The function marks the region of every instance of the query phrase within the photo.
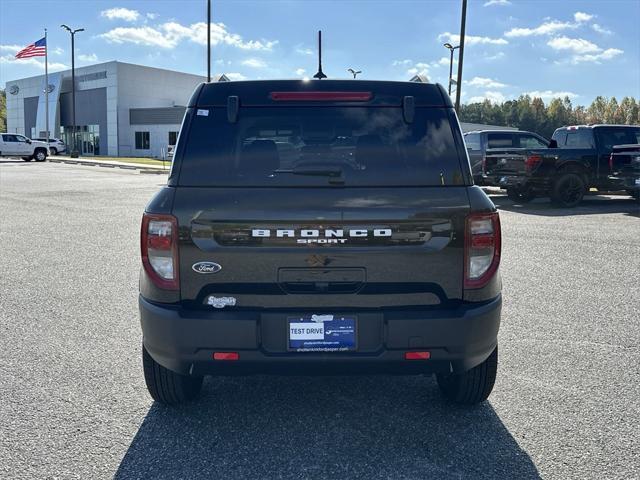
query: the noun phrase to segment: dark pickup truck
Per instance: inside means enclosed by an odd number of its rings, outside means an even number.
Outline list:
[[[483,173],[488,183],[506,188],[510,198],[517,201],[526,202],[537,196],[549,196],[554,204],[565,207],[572,207],[578,205],[587,191],[592,188],[602,191],[626,191],[637,199],[640,188],[640,171],[636,160],[640,150],[640,126],[618,125],[588,125],[563,127],[556,130],[552,137],[551,148],[535,149],[494,149],[487,152]]]
[[[585,193],[591,188],[603,191],[614,191],[625,190],[636,198],[640,185],[640,174],[636,166],[633,153],[640,152],[640,126],[628,125],[582,125],[560,128],[555,131],[552,138],[550,148],[534,149],[495,149],[488,151],[485,160],[483,174],[489,183],[506,188],[510,199],[525,202],[539,195],[549,196],[554,204],[564,207],[574,207],[580,203]]]
[[[461,130],[449,98],[441,85],[408,82],[319,80],[311,81],[284,80],[206,83],[197,88],[186,109],[168,181],[145,208],[141,231],[140,317],[142,326],[144,376],[152,398],[173,405],[196,397],[205,375],[243,375],[260,373],[335,374],[373,373],[434,374],[446,399],[468,405],[486,400],[496,379],[501,301],[500,257],[501,241],[499,215],[493,203],[473,181]]]
[[[548,140],[532,132],[515,130],[477,130],[468,132],[464,134],[465,143],[467,147],[470,162],[475,185],[490,186],[483,174],[483,166],[485,162],[487,152],[496,149],[515,149],[526,148],[530,149],[541,148],[546,148],[550,145]]]

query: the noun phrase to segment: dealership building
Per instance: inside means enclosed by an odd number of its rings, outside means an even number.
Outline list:
[[[77,144],[81,155],[138,156],[162,157],[166,152],[168,145],[174,145],[188,100],[198,84],[206,80],[201,76],[115,61],[75,68]],[[45,75],[41,75],[7,82],[7,132],[22,134],[31,138],[45,137],[46,131]],[[70,147],[72,142],[72,93],[71,70],[49,74],[49,123],[50,137],[60,138]]]

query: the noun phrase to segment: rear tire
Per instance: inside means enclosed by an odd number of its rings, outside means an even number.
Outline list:
[[[143,346],[142,353],[144,374],[146,385],[150,395],[156,401],[168,405],[176,405],[187,402],[196,398],[201,390],[203,381],[203,377],[196,377],[179,374],[167,369],[156,362]]]
[[[554,205],[567,208],[572,208],[578,205],[582,200],[584,196],[586,188],[585,182],[583,178],[579,173],[568,172],[561,175],[555,182],[552,188],[551,195],[551,200]]]
[[[492,391],[496,380],[498,360],[498,347],[496,347],[489,357],[483,362],[469,371],[459,374],[437,375],[437,382],[444,397],[448,400],[455,403],[467,405],[476,404],[486,400]]]
[[[50,150],[50,154],[53,156],[57,155],[58,153],[57,149],[55,147],[51,147]]]
[[[536,196],[534,192],[529,188],[519,189],[521,188],[507,188],[507,197],[516,203],[527,203],[533,200]]]
[[[38,162],[43,162],[45,161],[47,157],[47,153],[45,149],[43,148],[38,148],[34,153],[33,158]]]
[[[33,158],[29,156],[30,157],[22,157],[22,158],[25,162],[29,162],[33,160]]]

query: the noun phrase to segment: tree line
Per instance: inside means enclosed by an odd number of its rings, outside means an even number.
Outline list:
[[[632,97],[624,97],[619,103],[615,97],[608,98],[601,96],[596,97],[588,107],[580,106],[573,106],[569,97],[552,99],[547,106],[541,98],[524,95],[517,99],[506,101],[500,104],[487,101],[461,105],[459,117],[461,122],[479,123],[513,127],[537,133],[550,139],[555,129],[567,125],[594,124],[600,123],[607,124],[635,124],[640,125],[640,101]]]
[[[6,115],[6,92],[4,89],[0,89],[0,132],[7,132]]]

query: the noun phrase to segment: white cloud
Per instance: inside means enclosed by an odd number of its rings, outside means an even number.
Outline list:
[[[151,20],[155,20],[158,16],[158,14],[156,13],[146,13],[146,18],[150,19]]]
[[[182,40],[188,40],[201,45],[207,45],[207,30],[206,23],[199,22],[186,26],[176,22],[167,22],[155,28],[147,26],[135,27],[121,27],[115,28],[99,36],[112,43],[122,44],[127,43],[171,49],[176,47]],[[255,40],[246,41],[238,34],[229,32],[225,24],[221,23],[212,23],[211,28],[211,43],[214,47],[219,44],[224,44],[244,50],[263,51],[270,51],[279,41]]]
[[[591,54],[577,55],[572,58],[572,63],[576,64],[585,62],[600,63],[601,60],[609,60],[623,53],[623,50],[618,49],[614,48],[610,48],[595,54]]]
[[[405,59],[403,60],[396,60],[392,62],[392,65],[395,66],[409,66],[413,64],[413,61],[409,59]]]
[[[250,59],[243,60],[241,63],[242,65],[253,68],[266,68],[267,66],[266,62],[260,59],[252,58],[248,58]]]
[[[490,61],[499,59],[504,57],[506,53],[502,52],[498,52],[494,55],[485,55],[484,58],[485,59]]]
[[[302,46],[298,46],[295,48],[295,52],[301,55],[312,55],[315,53],[314,52],[311,48],[307,48]]]
[[[92,54],[82,54],[78,55],[78,59],[81,61],[88,62],[94,62],[98,61],[98,56],[94,53],[90,53]]]
[[[597,45],[587,40],[580,38],[571,38],[564,36],[551,39],[546,44],[555,50],[569,50],[578,54],[597,52],[601,50]]]
[[[485,7],[497,5],[498,6],[504,6],[511,5],[511,1],[507,0],[490,0],[483,4],[484,8]]]
[[[481,36],[465,35],[465,43],[467,46],[471,45],[484,44],[501,45],[505,45],[509,42],[503,38],[494,38]],[[438,41],[445,41],[451,43],[458,44],[460,40],[460,36],[449,32],[445,32],[438,35]]]
[[[0,45],[0,51],[5,52],[3,51],[14,53],[14,54],[24,48],[24,46],[14,45]]]
[[[248,78],[247,77],[240,73],[225,73],[225,76],[230,79],[228,80],[235,81],[245,80]]]
[[[488,100],[493,103],[502,103],[507,99],[501,92],[493,91],[486,91],[483,95],[471,97],[467,103],[480,103]]]
[[[434,66],[437,65],[445,66],[449,66],[450,62],[450,57],[442,57],[436,62],[434,62]],[[454,55],[453,62],[454,65],[458,63],[457,57],[456,59]]]
[[[604,60],[609,60],[623,53],[623,50],[615,48],[604,49],[600,47],[592,42],[578,38],[569,38],[564,36],[552,39],[547,43],[550,47],[556,50],[567,50],[573,53],[569,60],[571,64],[575,64],[591,62],[592,63],[599,63]],[[555,61],[559,64],[564,63],[564,61]]]
[[[591,25],[591,28],[598,33],[605,35],[610,35],[613,33],[612,31],[607,29],[596,23],[595,23]]]
[[[579,23],[586,22],[594,18],[594,15],[589,14],[582,12],[577,12],[575,13],[574,14],[574,20]]]
[[[534,28],[514,28],[504,33],[506,37],[523,37],[532,36],[549,35],[563,30],[576,28],[577,24],[566,22],[562,22],[555,20],[550,20]]]
[[[299,68],[295,70],[295,74],[298,76],[302,76],[306,73],[306,69],[302,68]]]
[[[64,54],[64,49],[63,49],[59,47],[55,47],[55,48],[49,50],[49,53],[57,55],[61,55]]]
[[[178,43],[176,38],[168,36],[157,30],[151,27],[144,26],[142,27],[118,27],[100,35],[98,35],[111,43],[121,44],[128,43],[165,48],[169,49],[175,47]]]
[[[111,20],[118,19],[124,20],[130,22],[135,22],[139,18],[140,14],[138,11],[125,8],[121,7],[113,8],[101,11],[101,16],[107,18]]]
[[[44,71],[45,67],[44,61],[34,57],[28,58],[19,59],[15,59],[13,55],[6,55],[4,56],[0,56],[0,63],[9,65],[30,66],[36,67]],[[55,71],[68,69],[69,67],[65,64],[57,62],[48,62],[48,67],[49,71]]]
[[[523,95],[527,95],[533,98],[538,97],[543,100],[547,101],[551,100],[555,98],[560,98],[569,97],[571,100],[579,96],[579,95],[569,91],[556,91],[547,90],[543,91],[534,91],[524,92]]]
[[[506,84],[497,81],[490,78],[482,77],[477,77],[477,76],[466,82],[464,82],[471,86],[486,88],[503,88],[507,86]]]

